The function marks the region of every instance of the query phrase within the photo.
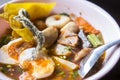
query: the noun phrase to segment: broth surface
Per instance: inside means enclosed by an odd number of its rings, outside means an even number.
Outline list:
[[[17,17],[9,18],[13,20],[13,23],[10,23],[11,27],[14,30],[10,31],[9,35],[4,35],[4,37],[0,39],[0,46],[1,50],[3,46],[6,50],[8,50],[8,53],[7,53],[10,57],[19,61],[19,64],[13,65],[8,64],[0,63],[0,71],[9,77],[16,80],[20,80],[21,74],[23,78],[24,76],[24,80],[30,79],[31,80],[83,80],[78,73],[78,71],[80,68],[80,62],[86,55],[90,53],[91,50],[104,44],[104,40],[100,31],[96,29],[82,17],[74,17],[70,14],[65,13],[55,14],[47,16],[44,18],[36,18],[32,20],[29,19],[27,14],[24,13],[24,15],[22,15],[22,19],[20,14],[19,13]],[[105,52],[102,56],[91,70],[86,77],[88,77],[94,74],[102,68],[102,64],[104,60],[105,56]],[[12,41],[20,38],[22,38],[22,41],[14,42],[10,46],[10,48],[8,44]],[[51,66],[52,65],[53,72],[50,75],[49,72],[51,70]],[[63,62],[54,58],[55,57],[59,58],[63,60]],[[69,64],[73,64],[77,67],[74,68],[70,67],[74,65],[67,65]],[[19,19],[20,17],[20,20],[23,20],[23,23],[20,23]],[[16,31],[15,33],[16,27],[14,26],[17,26],[18,32]],[[14,18],[18,19],[18,22],[14,20]],[[64,61],[68,62],[67,63],[66,65]],[[24,73],[27,73],[27,75],[24,75]],[[3,40],[5,42],[2,44]],[[43,71],[43,75],[42,72],[39,71]],[[41,75],[43,76],[41,79]],[[33,15],[33,11],[32,14],[30,15]],[[24,30],[23,31],[23,32],[20,31]],[[44,41],[45,38],[45,43]],[[8,49],[6,48],[9,47]]]

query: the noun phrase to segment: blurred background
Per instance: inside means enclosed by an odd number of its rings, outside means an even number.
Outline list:
[[[87,0],[92,2],[99,6],[105,10],[116,20],[120,27],[120,0]],[[119,61],[113,69],[105,76],[101,79],[99,80],[120,80],[120,59]]]
[[[0,5],[6,2],[10,1],[12,0],[0,0]]]
[[[120,27],[120,0],[87,0],[90,1],[96,4],[101,7],[109,13],[110,13],[110,14],[118,23]]]

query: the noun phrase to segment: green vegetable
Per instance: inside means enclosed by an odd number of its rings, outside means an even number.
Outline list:
[[[62,71],[60,67],[57,67],[55,71],[55,73],[59,76],[65,77],[66,75],[64,71]]]
[[[100,33],[98,34],[97,35],[97,36],[102,43],[104,43],[104,40],[101,33]]]
[[[74,79],[79,76],[78,71],[73,71],[72,74],[73,79]]]
[[[24,70],[19,67],[17,67],[16,70],[21,73],[24,72],[22,71]]]
[[[11,68],[13,66],[11,65],[7,65],[7,68]]]
[[[0,71],[3,73],[7,73],[7,68],[3,67],[0,67]]]
[[[57,67],[61,66],[59,65],[61,64],[56,64]]]
[[[1,47],[6,44],[11,40],[11,35],[9,34],[4,36],[0,39],[0,47]]]
[[[68,58],[65,56],[59,56],[59,58],[64,59]]]
[[[73,49],[69,46],[66,46],[64,49],[68,51],[71,51]]]
[[[64,76],[65,74],[64,70],[63,72],[62,70],[59,74],[60,76]]]
[[[98,37],[94,34],[91,34],[87,35],[88,40],[90,41],[93,46],[93,47],[97,47],[103,44],[102,41],[100,41]]]
[[[64,15],[69,17],[69,14],[65,13],[61,13],[60,15]]]

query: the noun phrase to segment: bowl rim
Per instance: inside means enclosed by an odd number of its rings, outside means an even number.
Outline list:
[[[103,76],[105,76],[107,73],[110,72],[117,63],[119,61],[120,55],[118,52],[120,51],[120,46],[116,46],[119,49],[119,51],[118,50],[116,51],[118,54],[117,55],[113,55],[101,70],[97,72],[97,73],[87,78],[85,80],[93,80],[94,79],[97,80],[103,77]],[[115,20],[107,11],[100,7],[101,7],[89,1],[86,0],[82,2],[85,2],[89,6],[93,8],[99,12],[101,13],[112,22],[112,24],[114,24],[114,26],[116,26],[117,29],[119,30],[120,33],[120,28],[117,22]],[[113,62],[114,61],[114,63],[111,64],[110,62]],[[116,57],[116,59],[113,58],[113,57]],[[109,66],[107,66],[109,64]],[[104,74],[103,71],[104,71]],[[119,37],[120,38],[120,36]],[[116,56],[117,56],[117,57]]]
[[[109,60],[102,69],[95,74],[87,78],[85,80],[93,80],[94,79],[97,80],[103,77],[103,76],[105,76],[108,72],[111,71],[113,68],[117,63],[119,61],[120,58],[120,54],[118,53],[118,51],[116,51],[118,54],[117,55],[114,55]],[[100,7],[101,7],[89,1],[87,1],[87,0],[83,1],[83,2],[87,3],[87,5],[93,8],[104,15],[107,18],[112,22],[113,25],[116,26],[117,29],[119,30],[120,33],[120,28],[117,22],[115,20],[107,11],[105,11],[103,8]],[[120,46],[116,46],[120,50]],[[111,64],[110,62],[114,61],[114,63]],[[116,57],[116,59],[113,58],[113,57]],[[106,65],[109,65],[109,66],[106,66]],[[120,35],[119,38],[120,38]],[[104,73],[103,73],[104,70]],[[115,53],[115,52],[114,52]],[[117,57],[116,56],[117,56]]]
[[[93,80],[93,79],[97,80],[101,78],[107,74],[108,72],[112,70],[112,69],[117,63],[120,57],[120,54],[118,53],[120,50],[120,49],[120,46],[116,46],[117,48],[118,49],[119,49],[119,50],[115,50],[117,51],[114,52],[119,54],[115,55],[113,53],[113,55],[105,65],[102,69],[95,74],[87,78],[84,79],[86,80]],[[115,28],[119,30],[120,33],[120,28],[118,24],[115,20],[109,13],[99,6],[89,1],[85,0],[80,0],[80,2],[81,2],[88,5],[89,6],[96,10],[102,14],[111,21],[114,26],[117,26]],[[8,2],[1,5],[0,4],[0,9],[2,9],[6,4],[11,3],[18,1],[21,1],[19,0],[10,0],[12,1],[8,1]],[[110,64],[110,62],[113,62],[114,60],[114,63]],[[116,57],[116,59],[113,58]],[[103,72],[104,70],[104,74]],[[120,39],[120,36],[119,37]],[[110,66],[107,66],[108,65]]]

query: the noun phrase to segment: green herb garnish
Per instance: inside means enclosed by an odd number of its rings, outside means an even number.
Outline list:
[[[65,13],[61,13],[60,15],[64,15],[69,17],[69,14]]]
[[[11,35],[9,34],[4,36],[0,39],[0,47],[1,47],[6,44],[11,40]]]
[[[73,71],[72,76],[74,79],[79,76],[78,71]]]

